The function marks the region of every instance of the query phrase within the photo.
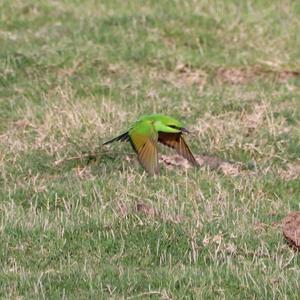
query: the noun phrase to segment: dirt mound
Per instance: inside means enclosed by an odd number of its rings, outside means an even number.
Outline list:
[[[300,251],[300,211],[296,211],[298,212],[290,212],[283,220],[282,227],[283,233],[289,244],[293,249]]]

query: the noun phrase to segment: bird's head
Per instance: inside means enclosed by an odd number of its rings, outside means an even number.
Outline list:
[[[163,115],[157,115],[157,117],[154,124],[157,131],[166,132],[171,132],[175,133],[182,132],[189,132],[188,130],[184,128],[182,123],[179,121],[171,117]]]

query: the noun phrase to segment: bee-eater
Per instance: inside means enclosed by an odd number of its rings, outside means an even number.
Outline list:
[[[151,115],[146,115],[141,117],[129,127],[128,131],[102,144],[105,145],[115,141],[129,141],[137,155],[139,162],[149,174],[153,175],[158,173],[159,169],[158,163],[157,142],[159,142],[174,149],[181,155],[189,161],[193,165],[197,167],[198,163],[183,138],[183,132],[189,133],[189,131],[183,127],[181,122],[171,117],[160,114],[155,114]]]

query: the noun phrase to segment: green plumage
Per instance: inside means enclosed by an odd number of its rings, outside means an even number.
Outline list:
[[[181,155],[194,165],[198,165],[198,164],[182,136],[183,132],[188,132],[183,126],[181,122],[171,117],[159,114],[155,114],[143,116],[131,125],[128,131],[104,143],[105,145],[114,141],[129,141],[137,154],[140,163],[148,173],[152,175],[158,173],[159,169],[158,165],[157,142],[159,142],[174,149]]]

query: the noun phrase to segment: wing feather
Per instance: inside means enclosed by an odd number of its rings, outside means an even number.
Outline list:
[[[198,165],[198,163],[192,153],[182,136],[182,133],[169,133],[159,132],[158,137],[158,141],[167,146],[172,148],[176,150],[177,153],[187,159],[190,163],[194,165]]]
[[[102,144],[105,145],[106,145],[115,141],[128,141],[129,138],[128,133],[129,132],[126,132],[112,139],[107,141],[104,143]]]
[[[132,146],[137,154],[139,162],[148,173],[152,175],[157,174],[159,169],[158,165],[157,142],[157,134],[153,128],[152,124],[147,123],[138,124],[133,128],[129,131],[130,141]]]
[[[138,157],[139,161],[146,171],[153,175],[158,172],[158,161],[157,148],[151,140],[148,140],[144,145],[140,152],[138,153]]]

